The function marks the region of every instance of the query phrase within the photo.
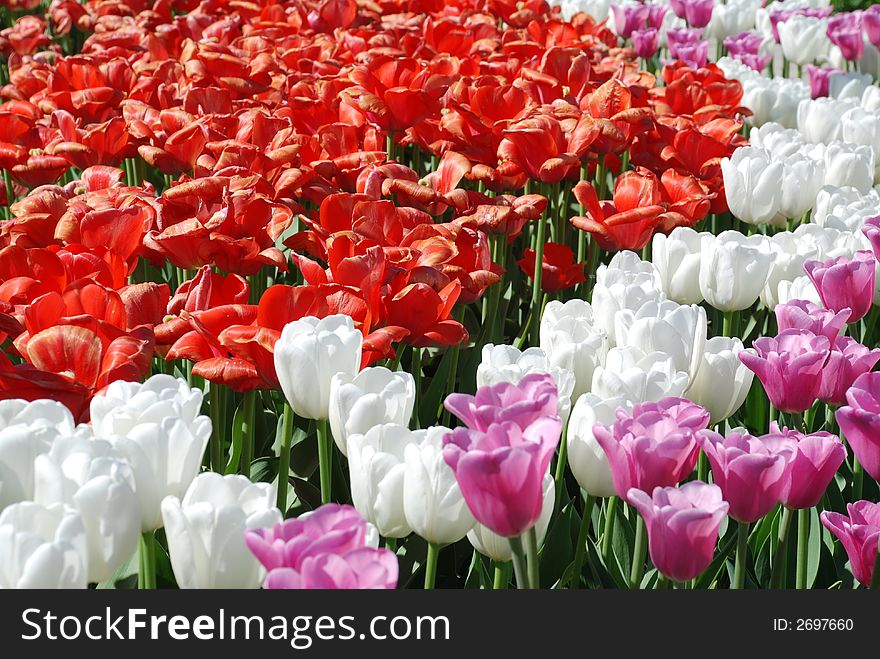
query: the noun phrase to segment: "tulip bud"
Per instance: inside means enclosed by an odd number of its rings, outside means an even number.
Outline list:
[[[700,289],[706,301],[712,306],[725,312],[740,310],[750,307],[757,299],[767,280],[770,268],[772,253],[766,238],[760,235],[746,237],[735,231],[725,231],[710,241],[703,244],[700,273]]]
[[[616,495],[607,456],[594,436],[593,427],[598,423],[609,426],[614,423],[617,409],[631,410],[631,404],[622,398],[602,399],[589,392],[580,397],[574,407],[567,430],[567,453],[569,465],[580,486],[589,494],[596,497],[608,497]]]
[[[713,234],[706,232],[700,233],[688,227],[677,227],[667,235],[660,233],[654,235],[652,247],[652,261],[658,272],[663,285],[663,290],[668,298],[680,304],[698,304],[704,300],[699,285],[699,278],[702,244],[713,238]]]
[[[686,395],[697,404],[707,409],[710,414],[710,425],[716,425],[734,414],[743,404],[752,384],[754,375],[738,358],[743,349],[741,339],[716,336],[706,342],[697,373]]]

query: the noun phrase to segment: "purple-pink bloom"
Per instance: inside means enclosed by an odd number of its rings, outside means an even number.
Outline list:
[[[543,481],[560,438],[563,422],[555,415],[533,419],[527,426],[522,427],[511,421],[493,424],[484,432],[462,427],[458,427],[444,437],[443,457],[454,473],[466,503],[474,516],[479,522],[494,532],[505,537],[519,536],[535,524],[540,516],[543,504]]]
[[[778,45],[780,42],[780,38],[778,30],[778,25],[797,13],[791,10],[772,10],[769,14],[772,32],[775,40]]]
[[[828,360],[822,372],[822,380],[818,396],[820,401],[837,406],[844,404],[846,393],[858,377],[872,370],[880,359],[880,349],[870,349],[850,337],[844,336],[838,336],[832,345]]]
[[[667,40],[670,56],[684,63],[689,67],[697,69],[706,65],[708,58],[708,41],[699,39],[703,33],[701,29],[680,28],[667,30]]]
[[[722,41],[730,56],[735,58],[742,54],[746,53],[754,55],[758,55],[763,41],[763,37],[755,32],[748,31],[727,37]]]
[[[612,2],[611,9],[613,14],[616,34],[625,39],[629,39],[633,31],[645,27],[650,11],[648,5],[619,5]]]
[[[830,341],[826,336],[818,336],[807,330],[792,330],[784,330],[776,337],[760,337],[753,342],[753,350],[744,350],[739,355],[741,361],[759,378],[770,401],[779,410],[786,412],[802,412],[812,406],[818,396],[821,379],[820,375],[829,355]]]
[[[686,17],[686,9],[685,0],[669,0],[669,5],[672,9],[676,16],[683,19]]]
[[[871,44],[876,48],[880,50],[880,5],[874,4],[862,13],[862,24],[866,35]]]
[[[867,219],[862,226],[862,232],[868,239],[875,257],[875,259],[880,258],[880,244],[880,216],[878,216]]]
[[[264,587],[269,588],[395,588],[398,575],[397,557],[390,551],[367,546],[367,524],[352,505],[326,504],[297,518],[284,521],[269,529],[253,529],[246,532],[245,539],[247,546],[268,572]]]
[[[652,496],[633,487],[626,496],[639,511],[644,519],[647,528],[651,561],[660,572],[669,578],[679,582],[687,581],[701,574],[711,563],[718,537],[720,525],[728,511],[728,504],[723,501],[720,487],[693,480],[679,487],[654,488]]]
[[[790,329],[803,329],[825,337],[832,341],[840,335],[850,314],[849,307],[836,312],[831,311],[806,300],[795,299],[785,303],[777,305],[775,309],[778,331],[780,332]]]
[[[714,7],[715,0],[683,0],[685,16],[684,17],[689,25],[696,28],[702,28],[708,25],[711,19]]]
[[[788,478],[789,463],[793,455],[792,441],[779,442],[775,437],[766,442],[745,433],[733,432],[725,438],[713,431],[705,430],[698,433],[698,439],[710,463],[714,482],[721,488],[725,499],[730,505],[730,516],[740,522],[754,522],[764,516],[779,502]]]
[[[846,551],[850,561],[850,568],[857,581],[866,586],[871,583],[878,552],[878,540],[880,540],[880,503],[873,503],[866,500],[861,500],[847,505],[848,516],[835,512],[823,511],[820,515],[821,523],[840,540]]]
[[[876,480],[880,480],[880,373],[870,372],[858,377],[845,395],[848,405],[838,409],[835,416],[842,432],[859,462],[867,473]]]
[[[834,311],[839,311],[847,307],[851,309],[847,323],[855,323],[867,314],[873,302],[875,278],[875,258],[869,250],[858,250],[852,257],[842,256],[824,261],[807,261],[804,265],[804,270],[814,285],[825,307]]]
[[[480,387],[474,395],[455,393],[448,395],[444,402],[445,408],[460,419],[467,427],[484,433],[491,425],[511,421],[524,428],[540,417],[557,416],[557,389],[552,376],[542,373],[533,373],[524,377],[516,384],[503,382],[490,386]]]
[[[631,36],[633,44],[633,48],[638,56],[645,59],[649,59],[655,55],[659,47],[659,41],[660,35],[659,30],[652,28],[647,28],[633,31]]]
[[[610,427],[598,423],[593,426],[594,436],[608,457],[615,489],[620,496],[626,498],[632,487],[649,493],[657,487],[672,486],[683,480],[693,471],[699,453],[695,436],[696,432],[707,427],[710,413],[687,399],[668,397],[656,402],[636,404],[630,413],[618,409],[617,418]]]
[[[830,90],[830,80],[833,75],[843,72],[835,67],[822,67],[809,64],[806,67],[808,73],[812,99],[829,96]]]
[[[649,11],[647,21],[647,27],[659,30],[662,27],[665,16],[668,12],[669,6],[661,4],[653,4],[649,6]]]
[[[805,435],[793,429],[781,428],[774,421],[770,427],[770,432],[760,438],[766,444],[777,441],[780,446],[787,441],[793,450],[789,466],[788,480],[781,493],[780,500],[787,508],[800,509],[812,508],[818,504],[837,470],[846,458],[847,450],[837,436],[823,431]]]
[[[864,43],[862,33],[862,17],[859,11],[839,13],[829,19],[827,31],[827,35],[832,43],[839,48],[844,58],[848,61],[857,61],[864,55]]]

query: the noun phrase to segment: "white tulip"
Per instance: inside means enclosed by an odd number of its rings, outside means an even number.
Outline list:
[[[572,394],[576,385],[575,374],[566,367],[552,365],[544,351],[540,348],[534,347],[521,351],[515,346],[486,344],[481,351],[482,361],[478,367],[476,377],[477,387],[491,386],[503,382],[518,384],[527,374],[544,373],[551,375],[557,388],[557,407],[560,418],[565,422],[570,414]]]
[[[725,312],[746,309],[756,301],[767,280],[773,255],[766,237],[759,235],[747,237],[736,231],[725,231],[703,245],[700,273],[700,287],[705,300],[712,306]]]
[[[428,429],[413,432],[418,444],[408,444],[405,449],[404,513],[408,524],[415,533],[431,543],[448,544],[462,539],[476,522],[465,501],[454,474],[442,456],[442,439],[450,430],[439,425]]]
[[[410,445],[418,445],[421,436],[402,425],[389,423],[375,426],[363,434],[353,434],[348,437],[348,452],[352,501],[355,507],[366,520],[376,526],[380,534],[385,537],[402,538],[413,532],[406,520],[404,510],[405,449]]]
[[[826,33],[828,25],[827,19],[797,15],[793,15],[777,25],[780,42],[784,56],[790,61],[800,65],[808,64],[827,55],[830,51],[831,43]]]
[[[353,376],[348,373],[337,373],[331,379],[329,397],[329,420],[333,437],[343,455],[347,455],[347,440],[351,435],[366,433],[370,428],[385,423],[393,423],[407,426],[412,416],[416,393],[414,378],[410,373],[403,371],[393,372],[383,367],[369,367]]]
[[[773,257],[765,285],[760,294],[761,301],[770,309],[774,309],[778,302],[777,297],[780,281],[791,281],[804,273],[803,266],[808,257],[798,251],[800,242],[794,233],[785,231],[774,234],[769,239],[769,244],[773,253]]]
[[[498,562],[505,562],[513,559],[508,538],[498,535],[478,522],[467,534],[467,538],[475,549],[482,554]],[[555,503],[555,482],[553,476],[549,473],[544,476],[542,484],[543,498],[542,510],[538,519],[535,524],[535,529],[538,546],[540,547],[549,526]]]
[[[825,163],[826,169],[825,184],[831,186],[851,186],[863,194],[868,194],[873,186],[875,166],[875,155],[872,147],[865,145],[855,145],[842,142],[831,142],[825,150]]]
[[[540,345],[546,354],[551,365],[570,371],[574,374],[575,385],[570,398],[574,401],[583,393],[589,390],[595,368],[603,363],[608,350],[609,340],[605,331],[595,326],[592,308],[588,302],[576,298],[563,303],[559,301],[550,301],[545,307],[540,326]]]
[[[595,325],[608,335],[609,347],[614,347],[615,316],[618,312],[625,309],[636,310],[648,301],[658,301],[665,298],[659,274],[651,263],[647,262],[650,272],[600,266],[597,271],[597,282],[593,290],[591,302]]]
[[[304,418],[324,420],[329,418],[330,383],[335,373],[342,373],[354,378],[360,369],[363,335],[354,326],[353,320],[347,315],[335,314],[322,319],[307,317],[288,323],[284,328],[274,348],[274,363],[281,387],[294,412]]]
[[[158,423],[139,423],[124,436],[114,436],[108,438],[113,445],[125,458],[131,466],[135,481],[135,492],[139,501],[141,530],[145,532],[159,528],[162,523],[160,503],[167,496],[182,497],[200,469],[204,452],[207,445],[209,432],[196,437],[184,422],[177,418],[169,417]]]
[[[75,424],[71,413],[63,404],[50,400],[40,400],[29,402],[23,400],[12,399],[0,401],[0,510],[13,503],[34,499],[34,461],[38,455],[47,452],[57,437],[74,435]]]
[[[20,502],[8,506],[0,514],[0,589],[81,589],[87,587],[87,545],[86,534],[79,512],[62,504],[42,505],[32,502]]]
[[[34,466],[35,481],[34,500],[43,505],[61,503],[69,505],[80,513],[85,530],[88,548],[88,581],[95,583],[108,580],[118,568],[130,558],[136,550],[141,531],[139,502],[134,492],[134,478],[130,466],[108,441],[92,438],[91,433],[80,432],[77,437],[58,438],[47,453],[37,456]]]
[[[754,29],[757,10],[761,5],[759,0],[728,0],[727,4],[716,4],[713,10],[711,19],[705,30],[704,38],[713,38],[720,41],[728,37]]]
[[[681,396],[689,384],[689,373],[675,369],[672,359],[667,355],[657,352],[647,354],[635,346],[614,347],[609,351],[605,365],[596,369],[591,388],[592,393],[601,398],[622,398],[634,403],[656,401],[667,396]]]
[[[817,290],[810,279],[806,275],[802,275],[791,281],[783,280],[779,282],[777,296],[777,304],[783,304],[793,300],[807,300],[819,306],[823,306]]]
[[[809,85],[802,81],[783,78],[768,79],[760,76],[755,76],[743,83],[744,92],[742,104],[750,109],[753,114],[745,119],[748,124],[754,126],[761,126],[770,122],[777,123],[786,128],[796,128],[798,124],[798,109],[801,103],[811,98]]]
[[[721,164],[726,197],[731,213],[740,220],[749,224],[767,224],[779,213],[783,198],[782,190],[784,167],[782,163],[771,159],[769,152],[752,147],[743,147],[736,150],[731,157],[722,159]]]
[[[221,588],[254,589],[260,587],[265,577],[265,570],[245,544],[245,532],[249,529],[272,527],[282,521],[281,513],[275,506],[275,488],[267,483],[253,483],[243,475],[222,476],[214,472],[204,472],[193,480],[182,500],[175,496],[168,496],[160,503],[172,568],[179,587],[185,589],[208,589]]]
[[[814,207],[819,190],[825,185],[826,169],[824,160],[816,160],[798,153],[787,157],[782,162],[784,169],[782,177],[782,194],[779,212],[784,219],[799,219]]]
[[[712,425],[719,423],[734,414],[743,404],[753,381],[754,373],[740,361],[739,354],[743,349],[742,341],[738,338],[717,336],[710,339],[705,345],[705,351],[702,356],[702,362],[695,378],[687,392],[686,396],[709,411]]]
[[[654,234],[652,248],[652,260],[660,276],[666,296],[670,299],[681,304],[698,304],[704,300],[699,285],[699,273],[703,241],[712,240],[713,236],[710,232],[698,232],[688,227],[677,227],[667,235],[660,233]]]
[[[758,127],[751,128],[749,135],[749,142],[752,147],[766,150],[774,160],[781,160],[787,157],[798,153],[800,148],[806,144],[798,130],[790,128],[785,128],[776,122],[770,122]]]
[[[841,117],[850,109],[856,106],[857,102],[853,99],[838,100],[825,97],[821,98],[802,101],[798,107],[797,114],[797,127],[806,142],[828,144],[834,141],[839,141],[842,136],[842,128]]]
[[[597,422],[609,426],[616,420],[616,411],[619,407],[629,412],[633,404],[621,397],[603,399],[591,393],[580,397],[574,407],[567,431],[567,452],[569,465],[580,486],[589,494],[596,497],[610,497],[616,494],[607,455],[595,438],[592,428]]]

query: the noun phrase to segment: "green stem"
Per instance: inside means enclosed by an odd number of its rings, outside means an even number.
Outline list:
[[[724,312],[723,317],[723,324],[722,335],[726,337],[732,336],[732,330],[734,317],[733,316],[734,312],[730,311],[728,312]]]
[[[697,479],[703,482],[707,482],[708,474],[708,462],[704,452],[700,451],[698,455],[697,468]]]
[[[510,580],[511,562],[494,562],[493,589],[496,590],[507,589]]]
[[[646,526],[643,518],[639,515],[636,522],[635,546],[634,550],[630,576],[630,587],[637,590],[640,586],[644,570],[647,545],[647,539]]]
[[[429,590],[434,589],[436,579],[437,563],[440,549],[438,544],[434,543],[428,543],[426,564],[425,571],[425,576],[424,589]]]
[[[580,579],[584,560],[586,553],[586,544],[589,540],[589,533],[591,526],[592,518],[592,511],[596,500],[595,496],[586,494],[584,500],[584,509],[575,550],[575,554],[571,576],[570,589],[578,589],[580,585]]]
[[[421,394],[422,366],[422,348],[413,347],[412,352],[412,362],[411,369],[414,380],[415,401],[413,407],[413,413],[412,420],[414,429],[420,429],[419,413]]]
[[[331,499],[332,471],[332,439],[330,436],[328,419],[316,420],[319,464],[320,486],[321,498],[322,504],[330,503]]]
[[[542,300],[542,281],[543,259],[546,225],[549,220],[541,216],[537,221],[538,222],[535,246],[535,268],[533,282],[531,304],[531,309],[534,310],[540,308]],[[531,317],[531,346],[539,346],[539,334],[541,313],[533,313]]]
[[[601,547],[603,559],[606,565],[610,565],[611,555],[612,541],[614,529],[614,523],[616,512],[616,507],[618,499],[615,495],[607,499],[605,506],[605,520]]]
[[[389,537],[384,538],[384,547],[393,553],[396,553],[397,549],[397,538]]]
[[[283,517],[287,511],[289,480],[289,474],[294,413],[289,403],[285,400],[283,411],[281,430],[282,438],[282,442],[279,461],[277,501],[277,506]]]
[[[527,560],[528,582],[531,589],[540,589],[539,570],[538,546],[535,526],[533,524],[523,535],[523,542],[526,553]]]
[[[523,544],[522,536],[515,536],[508,539],[511,547],[513,567],[518,589],[529,589],[528,574],[526,566],[526,559]]]
[[[246,477],[250,478],[250,469],[254,454],[255,432],[254,422],[255,418],[255,404],[257,391],[254,389],[244,393],[243,403],[242,436],[242,440],[241,455],[239,465],[239,472]]]
[[[794,511],[788,508],[784,508],[779,528],[778,545],[774,556],[772,577],[771,582],[771,587],[777,589],[786,587],[787,552],[788,544],[788,538],[792,521],[794,517]]]
[[[805,589],[807,580],[807,571],[809,544],[810,516],[810,509],[802,509],[798,511],[798,541],[796,571],[796,589]]]
[[[737,545],[735,563],[734,577],[731,589],[743,589],[745,582],[745,575],[748,550],[748,539],[749,525],[745,522],[738,522],[737,537]]]
[[[558,508],[561,500],[561,496],[564,486],[564,477],[567,460],[567,421],[562,435],[559,447],[559,452],[557,458],[556,468],[554,477],[555,493],[555,503],[554,510]]]
[[[139,553],[140,569],[138,577],[138,585],[139,589],[156,589],[156,551],[154,535],[154,531],[149,531],[142,534],[139,549]]]

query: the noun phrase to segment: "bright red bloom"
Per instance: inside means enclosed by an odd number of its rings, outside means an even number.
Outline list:
[[[542,271],[541,290],[546,293],[551,293],[566,289],[585,281],[584,264],[575,262],[574,253],[567,245],[549,242],[544,245],[542,261]],[[535,278],[536,253],[534,249],[527,248],[522,259],[518,260],[517,264],[530,279]]]

